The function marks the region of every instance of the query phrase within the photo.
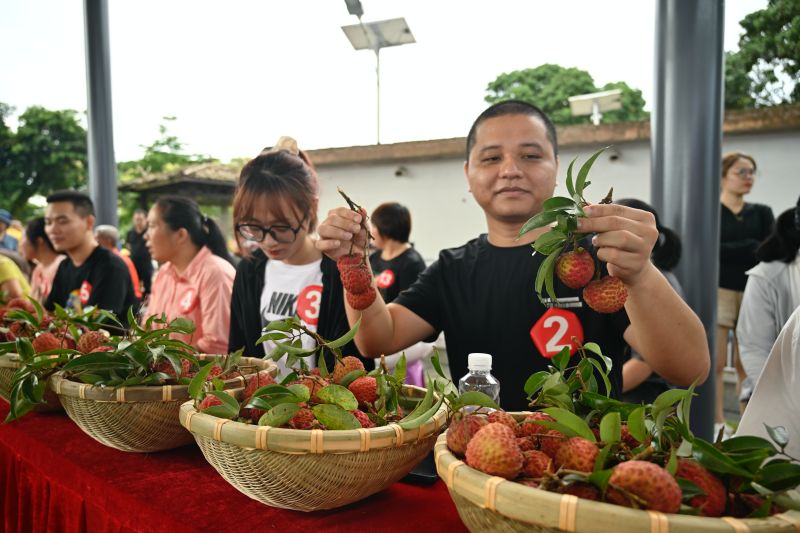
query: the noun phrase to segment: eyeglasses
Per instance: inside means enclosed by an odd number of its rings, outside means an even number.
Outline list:
[[[293,243],[296,239],[297,233],[301,230],[306,217],[304,217],[300,222],[296,228],[283,224],[277,224],[270,226],[263,226],[256,224],[249,223],[236,225],[236,230],[241,237],[248,241],[261,243],[265,238],[268,233],[277,243],[288,244]]]
[[[756,175],[756,171],[755,169],[745,168],[740,168],[733,173],[741,179],[748,177],[754,178]]]

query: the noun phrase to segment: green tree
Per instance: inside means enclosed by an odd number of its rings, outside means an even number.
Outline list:
[[[800,101],[800,0],[769,0],[767,7],[749,14],[739,23],[744,31],[739,40],[739,51],[726,55],[726,92],[731,92],[732,98],[726,97],[726,108],[758,107],[791,103]]]
[[[28,199],[37,194],[45,195],[59,189],[82,187],[86,183],[87,151],[86,132],[78,120],[78,112],[71,110],[52,111],[38,106],[29,107],[18,119],[18,127],[14,133],[5,122],[14,110],[6,104],[0,104],[0,197],[4,206],[17,216],[27,213]]]
[[[568,68],[553,64],[544,64],[535,68],[520,70],[502,74],[488,84],[485,100],[490,104],[509,99],[519,99],[536,105],[546,111],[555,124],[566,124],[589,123],[589,117],[574,117],[570,113],[568,97],[616,88],[622,89],[622,109],[604,114],[603,122],[609,123],[645,119],[648,115],[643,109],[645,103],[640,90],[633,89],[623,82],[608,83],[602,88],[596,87],[593,78],[587,71],[576,68]]]

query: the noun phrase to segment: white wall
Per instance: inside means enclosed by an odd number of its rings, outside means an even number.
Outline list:
[[[463,173],[463,158],[442,160],[402,162],[369,165],[319,166],[321,181],[320,215],[323,219],[330,208],[346,205],[335,189],[339,185],[351,198],[371,211],[382,202],[396,201],[409,207],[413,219],[411,240],[428,262],[435,259],[440,249],[458,246],[485,231],[485,220],[482,212],[468,191]],[[758,165],[758,174],[753,191],[748,197],[748,201],[770,205],[776,216],[784,210],[794,206],[800,193],[800,179],[797,160],[793,157],[800,149],[800,131],[729,136],[724,139],[722,151],[737,150],[753,155]],[[588,201],[600,201],[613,185],[615,198],[632,197],[649,201],[650,149],[649,140],[614,145],[620,157],[612,162],[604,153],[596,162],[590,175],[591,185],[586,193]],[[560,155],[561,163],[556,194],[565,194],[564,181],[569,161],[578,155],[577,167],[599,147],[564,148]],[[394,175],[398,166],[406,167],[407,173],[399,178]]]

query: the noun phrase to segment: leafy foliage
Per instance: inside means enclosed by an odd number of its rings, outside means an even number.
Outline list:
[[[577,95],[618,88],[622,90],[622,109],[612,112],[604,113],[603,122],[608,123],[643,120],[649,116],[644,110],[645,103],[640,90],[631,88],[624,82],[609,83],[601,88],[596,87],[593,78],[587,71],[576,68],[568,68],[553,64],[544,64],[537,67],[500,74],[496,79],[488,84],[485,100],[490,103],[511,99],[522,100],[538,106],[549,115],[555,124],[570,124],[589,123],[589,117],[572,117],[569,107],[568,98]]]

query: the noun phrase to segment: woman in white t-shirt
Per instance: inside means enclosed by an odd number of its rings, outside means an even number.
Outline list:
[[[245,165],[240,174],[233,206],[235,228],[241,239],[259,244],[258,248],[238,265],[233,287],[229,351],[244,349],[245,355],[263,357],[275,347],[271,341],[256,346],[264,326],[274,320],[298,316],[306,327],[326,339],[337,339],[349,330],[344,304],[343,292],[336,263],[323,255],[314,247],[314,234],[318,219],[318,177],[307,155],[298,149],[296,141],[288,137],[281,137],[275,147],[264,151]],[[352,342],[342,348],[343,355],[360,355]],[[317,343],[306,334],[303,339],[304,347],[311,348]],[[333,369],[333,355],[325,352],[327,367]],[[287,372],[284,356],[278,363],[282,375]],[[312,368],[318,365],[313,355],[305,361]],[[363,360],[368,369],[372,366],[372,360]]]

